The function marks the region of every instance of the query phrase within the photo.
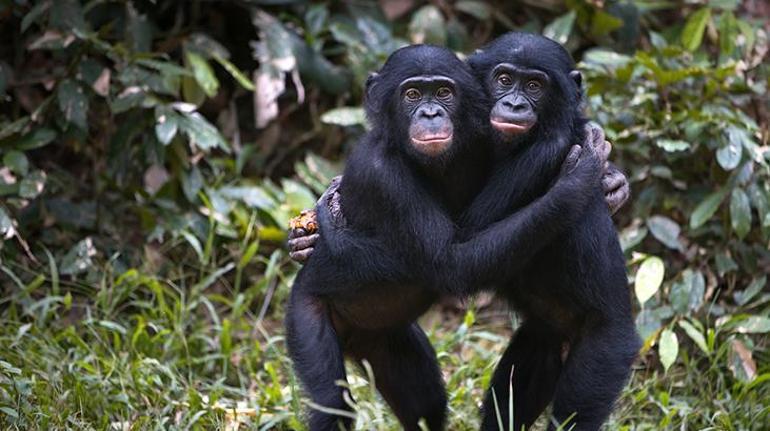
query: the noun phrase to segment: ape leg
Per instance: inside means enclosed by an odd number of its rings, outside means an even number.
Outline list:
[[[518,431],[530,427],[546,407],[552,398],[562,365],[561,356],[563,339],[543,322],[538,320],[527,320],[516,332],[495,370],[483,407],[483,419],[481,429],[487,431],[499,431],[498,414],[504,431]],[[508,408],[510,395],[509,384],[513,385],[514,430],[508,430],[509,418]],[[493,390],[497,401],[497,411],[493,395]]]
[[[286,320],[287,346],[298,377],[314,403],[324,407],[345,411],[351,411],[350,407],[344,400],[345,388],[339,386],[336,382],[346,380],[343,355],[337,335],[333,326],[328,308],[320,299],[304,293],[296,284],[291,294]],[[309,430],[320,431],[347,429],[351,428],[352,418],[327,413],[312,408],[309,413]]]
[[[562,425],[571,415],[575,414],[569,422],[567,429],[574,424],[573,430],[591,431],[599,429],[611,412],[613,405],[623,388],[631,372],[630,368],[640,347],[640,342],[632,321],[596,324],[584,331],[578,340],[570,346],[570,351],[556,389],[553,410],[555,422]],[[557,429],[552,422],[548,430]]]
[[[405,328],[391,330],[376,335],[366,334],[352,344],[356,344],[354,356],[360,360],[367,360],[372,368],[375,379],[376,386],[406,431],[419,431],[419,420],[424,418],[429,430],[434,431],[443,430],[446,417],[447,400],[442,377],[437,362],[435,352],[421,328],[415,323]]]

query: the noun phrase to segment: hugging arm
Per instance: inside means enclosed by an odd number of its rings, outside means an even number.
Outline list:
[[[448,247],[446,257],[440,261],[444,264],[435,274],[439,279],[434,282],[449,289],[454,293],[469,294],[486,284],[506,278],[522,268],[532,257],[573,225],[579,221],[597,186],[602,172],[600,159],[591,147],[583,149],[577,145],[572,147],[564,161],[558,179],[545,195],[537,199],[503,219],[490,225],[462,242],[455,242]]]

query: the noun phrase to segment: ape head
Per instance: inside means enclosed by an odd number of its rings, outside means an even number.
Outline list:
[[[425,163],[434,163],[439,160],[447,160],[461,147],[470,143],[470,138],[482,124],[480,120],[486,116],[483,99],[483,91],[468,66],[447,49],[428,45],[414,45],[399,49],[390,56],[378,73],[373,73],[366,82],[365,106],[367,115],[374,130],[386,134],[389,145],[395,145],[416,160]]]
[[[489,120],[498,141],[515,145],[539,130],[546,134],[550,130],[569,130],[580,115],[581,89],[582,76],[575,68],[575,63],[567,51],[557,42],[539,35],[512,32],[500,37],[469,58],[469,63],[477,77],[483,84],[490,98]]]

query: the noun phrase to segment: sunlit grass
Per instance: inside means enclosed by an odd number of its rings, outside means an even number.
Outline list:
[[[57,280],[59,295],[42,295],[52,289],[50,272],[28,284],[10,276],[3,278],[4,293],[0,309],[0,423],[3,429],[302,429],[301,412],[307,407],[285,352],[281,319],[284,300],[293,271],[282,255],[263,260],[268,275],[239,290],[220,278],[232,269],[226,265],[200,273],[179,270],[176,278],[158,279],[134,270],[88,283],[72,284]],[[699,429],[765,429],[770,420],[770,389],[766,350],[757,347],[758,378],[748,386],[737,382],[728,371],[729,349],[718,341],[714,353],[708,357],[690,348],[666,375],[646,356],[636,363],[634,377],[606,428],[614,430]],[[472,303],[466,312],[437,308],[422,319],[438,355],[449,393],[449,430],[478,430],[478,409],[496,362],[515,324],[501,306],[494,305],[475,312]],[[369,376],[348,363],[349,383],[357,411],[357,429],[396,430],[400,428],[377,394]],[[274,288],[271,301],[265,304],[265,291]],[[5,275],[16,273],[4,266]],[[537,423],[544,426],[547,417]]]

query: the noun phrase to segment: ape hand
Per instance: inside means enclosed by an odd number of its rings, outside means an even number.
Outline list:
[[[591,122],[586,124],[586,144],[591,144],[604,164],[604,174],[602,178],[602,185],[605,196],[605,199],[612,214],[616,213],[627,201],[630,196],[630,190],[628,181],[624,174],[615,166],[608,162],[608,158],[611,151],[611,145],[606,139],[602,128],[596,123]]]
[[[590,145],[582,147],[579,145],[573,145],[565,158],[557,181],[560,182],[566,180],[585,182],[586,187],[592,184],[598,184],[600,178],[603,172],[603,162],[601,156],[595,151],[593,146]]]
[[[624,174],[615,166],[609,163],[602,178],[602,184],[605,195],[605,199],[610,209],[611,214],[614,214],[626,203],[630,196],[630,190],[628,181]]]
[[[585,125],[586,137],[583,146],[591,146],[595,151],[602,162],[605,169],[608,167],[608,158],[611,151],[611,144],[605,139],[605,135],[603,130],[597,123],[590,122]]]
[[[320,237],[318,230],[316,215],[316,209],[302,211],[300,215],[290,220],[288,239],[288,245],[290,258],[299,263],[304,263],[313,253],[315,244]],[[342,176],[336,176],[332,180],[328,188],[317,201],[317,205],[326,205],[326,207],[331,214],[337,226],[344,226],[345,222],[340,205],[340,196],[338,190]]]

